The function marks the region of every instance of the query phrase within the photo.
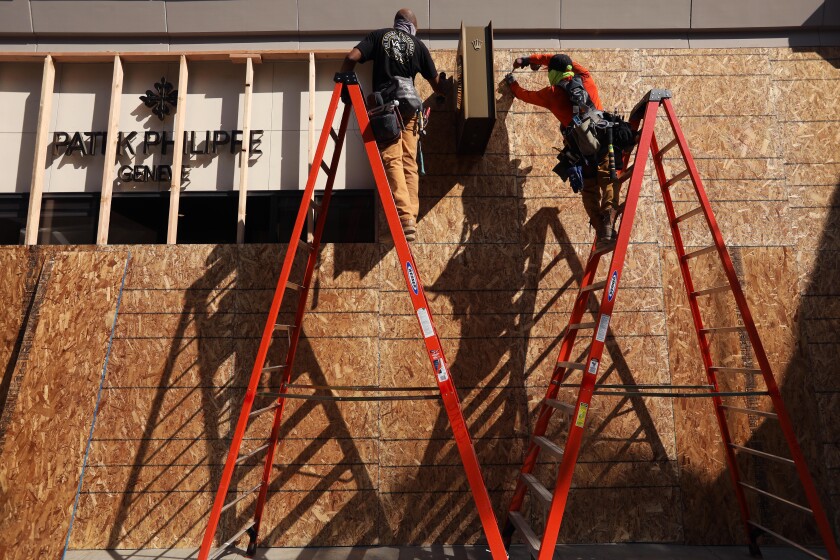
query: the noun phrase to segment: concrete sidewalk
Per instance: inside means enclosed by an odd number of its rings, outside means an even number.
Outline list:
[[[483,547],[461,546],[437,546],[433,547],[339,547],[317,548],[282,548],[260,549],[254,559],[259,560],[487,560],[489,556]],[[562,545],[557,547],[554,559],[561,560],[747,560],[751,558],[746,547],[694,546],[651,544],[610,544],[606,545]],[[66,560],[181,560],[196,557],[196,549],[146,549],[142,550],[82,550],[68,551]],[[803,560],[811,557],[796,550],[789,548],[762,546],[763,560]],[[523,545],[514,545],[511,551],[511,560],[529,560],[528,552]],[[220,560],[241,560],[246,558],[242,552],[232,548]],[[817,553],[827,557],[825,550],[815,549]]]

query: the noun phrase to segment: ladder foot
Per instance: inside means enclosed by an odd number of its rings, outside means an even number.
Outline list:
[[[256,527],[251,527],[247,532],[249,538],[249,542],[246,551],[246,555],[248,558],[252,558],[256,555],[257,542]]]

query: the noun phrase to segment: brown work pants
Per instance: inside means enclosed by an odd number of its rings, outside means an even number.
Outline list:
[[[413,117],[405,123],[405,130],[401,132],[401,137],[388,146],[380,147],[380,153],[401,222],[416,221],[419,211],[419,177],[418,166],[416,158],[418,137],[417,118]]]
[[[614,186],[610,179],[608,158],[606,157],[599,162],[597,167],[584,168],[583,172],[584,178],[584,186],[582,190],[583,205],[590,219],[590,223],[597,228],[600,223],[602,214],[607,210],[618,208],[620,189]]]

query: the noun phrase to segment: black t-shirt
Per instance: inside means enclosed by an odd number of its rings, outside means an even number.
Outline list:
[[[418,72],[426,79],[431,80],[437,75],[437,71],[428,49],[421,41],[402,31],[391,28],[385,28],[370,32],[356,47],[362,54],[361,63],[373,60],[373,87],[375,91],[379,91],[389,83],[391,76],[399,76],[413,79]]]

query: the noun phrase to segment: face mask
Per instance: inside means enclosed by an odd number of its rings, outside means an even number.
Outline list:
[[[549,70],[548,75],[550,85],[555,86],[562,80],[566,79],[570,79],[574,77],[574,73],[571,66],[567,66],[567,70],[564,72],[557,70]]]

